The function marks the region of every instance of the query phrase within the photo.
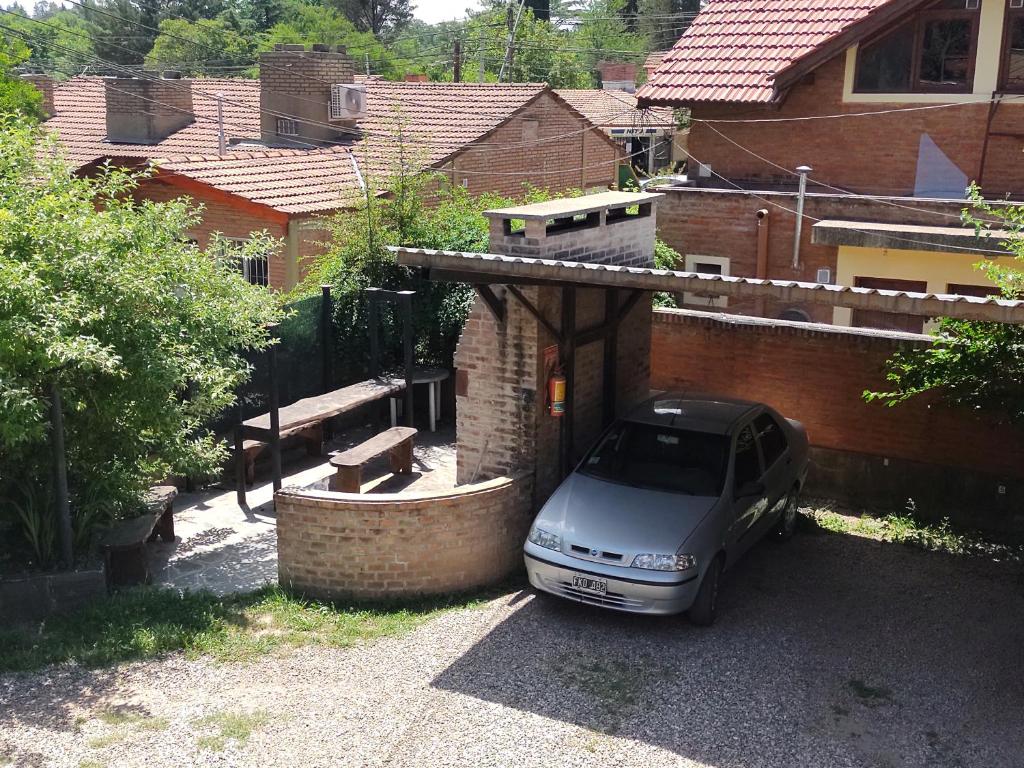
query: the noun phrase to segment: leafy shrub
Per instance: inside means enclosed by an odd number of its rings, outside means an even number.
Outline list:
[[[220,244],[203,253],[185,238],[200,215],[185,202],[157,203],[132,199],[140,176],[108,168],[94,178],[75,177],[60,157],[57,145],[24,123],[0,121],[0,340],[0,500],[0,515],[15,519],[38,564],[52,560],[53,497],[49,417],[51,386],[55,381],[62,392],[68,478],[76,540],[81,548],[99,522],[135,512],[148,485],[171,474],[212,472],[224,458],[224,450],[201,425],[232,403],[236,386],[249,375],[241,350],[262,348],[269,342],[265,326],[281,317],[274,294],[249,285],[233,267],[213,257]],[[252,250],[269,247],[266,238],[254,238]]]

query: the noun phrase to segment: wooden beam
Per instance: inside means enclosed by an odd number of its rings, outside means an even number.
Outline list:
[[[521,291],[512,285],[507,285],[508,292],[516,298],[522,305],[555,339],[559,344],[563,344],[565,339],[564,328],[564,324],[561,332],[523,295]],[[569,289],[563,289],[563,297],[564,291]]]
[[[499,298],[487,284],[475,284],[474,288],[477,294],[485,304],[496,321],[500,325],[504,324],[506,315],[504,300]]]
[[[636,305],[640,299],[646,292],[641,290],[633,290],[620,309],[619,308],[617,322],[623,321],[629,314]]]

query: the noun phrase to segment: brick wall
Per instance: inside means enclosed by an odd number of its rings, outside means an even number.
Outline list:
[[[594,126],[584,132],[580,116],[552,94],[545,93],[480,142],[460,152],[442,168],[453,185],[463,185],[474,195],[492,193],[520,198],[529,186],[560,192],[571,189],[606,188],[617,183],[617,165],[623,151]]]
[[[772,183],[781,179],[791,184],[794,177],[749,154],[715,133],[716,129],[738,144],[787,169],[807,164],[814,168],[813,177],[858,193],[908,195],[913,193],[921,134],[928,134],[969,179],[978,181],[989,113],[988,103],[974,103],[945,108],[802,122],[722,123],[711,126],[695,121],[689,135],[689,149],[693,158],[732,180],[744,179]],[[895,103],[843,103],[844,54],[817,68],[810,83],[795,85],[779,108],[744,105],[694,105],[692,114],[695,119],[731,119],[788,118],[827,114],[873,112],[920,105]],[[1007,193],[1024,194],[1024,137],[1019,136],[990,136],[981,184],[987,196],[998,197]],[[1024,104],[1002,103],[996,111],[991,126],[992,133],[1020,133],[1019,126],[1024,117]]]
[[[499,478],[448,492],[419,495],[410,493],[360,495],[286,488],[276,493],[279,580],[283,587],[321,598],[373,598],[436,594],[470,589],[500,580],[522,566],[522,548],[532,517],[530,481]]]
[[[286,245],[283,241],[287,235],[286,225],[277,218],[265,218],[254,211],[238,207],[230,202],[213,197],[205,197],[199,191],[187,190],[156,180],[142,182],[135,193],[136,198],[162,202],[178,199],[185,196],[191,197],[195,203],[204,207],[199,223],[188,232],[197,242],[201,249],[206,249],[213,233],[218,232],[227,237],[244,239],[259,231],[266,230],[271,237],[282,240],[281,247],[271,254],[268,261],[270,287],[283,288],[287,283]]]
[[[812,221],[806,221],[802,231],[800,268],[793,270],[792,260],[795,219],[796,194],[787,192],[750,192],[704,189],[658,189],[666,195],[658,204],[658,235],[679,253],[730,258],[730,275],[748,277],[756,276],[758,210],[767,210],[768,244],[767,278],[815,282],[818,268],[828,267],[836,278],[837,247],[812,244]],[[811,194],[806,197],[805,214],[818,219],[834,218],[938,226],[958,225],[963,201],[883,200],[834,195]],[[727,312],[777,317],[785,309],[802,309],[813,321],[832,322],[832,308],[824,305],[781,304],[730,299]]]
[[[354,63],[342,47],[329,51],[326,46],[314,46],[313,50],[304,50],[302,45],[277,45],[275,50],[260,53],[260,88],[261,136],[267,143],[288,145],[291,140],[277,134],[277,116],[282,115],[296,119],[298,132],[303,141],[297,144],[330,142],[352,133],[344,131],[355,126],[353,121],[331,121],[329,110],[332,84],[354,83]]]
[[[952,512],[969,513],[988,507],[1004,507],[1006,515],[1022,515],[1020,504],[1024,487],[1024,433],[940,404],[935,397],[921,397],[893,409],[862,400],[863,391],[884,389],[883,364],[897,350],[928,343],[925,337],[829,326],[759,320],[679,310],[659,310],[654,313],[651,386],[659,389],[714,393],[765,402],[806,426],[811,444],[821,450],[871,457],[873,472],[888,475],[874,480],[893,484],[891,494],[900,505],[912,496],[914,480],[923,477],[944,491]],[[871,492],[864,474],[843,475],[843,483],[832,483],[823,466],[812,468],[812,480],[856,498],[867,498]],[[1003,484],[1011,492],[1000,495],[996,484]],[[984,476],[984,482],[970,479],[976,475]]]
[[[828,326],[733,318],[707,313],[678,310],[656,310],[652,336],[652,387],[660,389],[696,389],[767,402],[784,414],[804,422],[813,445],[974,469],[993,469],[1024,478],[1024,436],[1009,429],[1001,429],[966,412],[945,407],[926,397],[895,408],[864,402],[861,394],[868,389],[884,389],[883,364],[894,351],[928,343],[926,337]]]

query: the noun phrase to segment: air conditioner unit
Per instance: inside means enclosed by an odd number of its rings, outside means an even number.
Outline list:
[[[334,120],[353,120],[360,119],[366,116],[366,99],[365,84],[346,84],[335,84],[331,86],[331,98],[329,108],[329,119]]]

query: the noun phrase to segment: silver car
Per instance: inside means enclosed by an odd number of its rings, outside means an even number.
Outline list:
[[[580,602],[636,613],[670,614],[688,611],[692,622],[708,626],[715,618],[720,575],[755,543],[771,530],[788,539],[796,525],[798,496],[807,474],[808,446],[805,428],[763,404],[702,396],[662,395],[648,401],[611,426],[538,513],[523,549],[530,582],[538,590]]]

